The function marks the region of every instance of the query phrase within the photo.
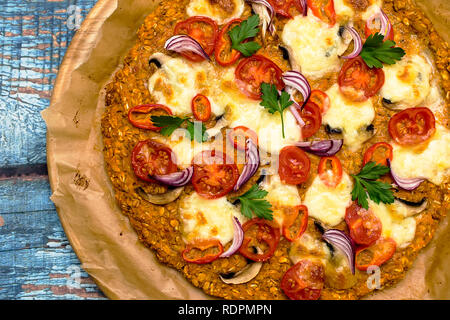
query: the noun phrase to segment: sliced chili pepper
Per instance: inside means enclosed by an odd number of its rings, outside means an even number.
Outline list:
[[[283,235],[288,241],[292,242],[300,238],[300,237],[306,230],[308,223],[308,211],[307,207],[303,205],[295,206],[293,210],[290,214],[284,216],[286,217],[283,222]],[[300,212],[302,213],[300,217]],[[291,230],[294,229],[294,231]]]
[[[201,240],[194,243],[188,244],[184,250],[183,249],[182,255],[183,259],[188,262],[198,264],[204,264],[209,263],[217,259],[223,252],[223,247],[219,240],[213,239],[209,240]]]
[[[280,232],[278,228],[275,228],[268,224],[265,219],[255,218],[248,221],[242,226],[244,231],[244,238],[243,243],[239,250],[242,255],[247,258],[254,261],[266,261],[272,257],[278,245],[280,238]],[[257,247],[263,251],[263,253],[257,253],[254,247]]]
[[[335,187],[341,182],[343,173],[342,166],[340,160],[335,155],[330,157],[322,157],[319,163],[318,172],[320,178],[324,184],[330,187]],[[330,169],[328,168],[328,164],[330,164]]]
[[[232,48],[232,43],[228,32],[236,26],[239,25],[243,21],[240,19],[233,19],[224,26],[221,30],[217,38],[214,51],[215,58],[218,63],[222,66],[228,66],[234,64],[238,60],[241,55],[241,52]]]
[[[151,116],[160,115],[172,115],[171,110],[166,106],[159,104],[147,104],[135,106],[130,109],[128,113],[128,118],[131,124],[136,127],[140,128],[159,132],[162,128],[154,126],[151,120]]]
[[[372,161],[382,165],[387,166],[387,162],[388,158],[391,162],[393,158],[393,150],[392,146],[388,143],[384,142],[380,142],[373,145],[365,152],[363,161],[364,165],[369,162]]]
[[[356,250],[356,267],[360,270],[365,271],[371,266],[380,266],[389,260],[394,254],[396,250],[396,243],[393,239],[389,238],[379,238],[373,245],[361,247]]]

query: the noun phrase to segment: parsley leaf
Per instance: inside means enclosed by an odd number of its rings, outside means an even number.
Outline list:
[[[259,30],[258,26],[259,24],[259,15],[255,14],[257,15],[253,15],[239,25],[238,25],[231,29],[228,33],[230,37],[232,44],[232,48],[241,52],[246,57],[250,56],[262,47],[257,42],[253,41],[243,43],[244,40],[254,37],[258,34]]]
[[[199,130],[194,130],[196,121],[194,122],[190,121],[188,117],[184,118],[173,116],[168,116],[164,115],[162,116],[152,116],[151,120],[155,126],[162,128],[160,133],[165,136],[170,136],[177,128],[181,127],[184,122],[187,122],[187,126],[186,129],[189,133],[192,141],[195,138],[199,142],[203,142],[207,141],[208,137],[206,133],[206,128],[204,124],[200,122],[201,124],[201,136]]]
[[[405,55],[405,51],[399,47],[395,47],[395,42],[391,40],[384,41],[384,36],[379,33],[375,33],[367,38],[364,44],[360,55],[369,67],[383,68],[383,63],[391,65],[391,64],[395,64],[397,60],[401,60],[401,58]]]
[[[241,213],[246,217],[250,219],[252,218],[253,214],[259,218],[263,218],[269,220],[273,220],[271,205],[268,201],[263,199],[269,192],[259,188],[259,186],[255,184],[245,193],[237,198],[241,203]]]
[[[288,107],[293,104],[290,96],[287,92],[283,90],[279,96],[278,91],[275,85],[266,83],[261,83],[262,101],[260,105],[267,109],[272,115],[276,112],[279,112],[281,117],[282,127],[282,134],[283,138],[285,137],[284,130],[284,124],[283,111]]]
[[[351,175],[355,180],[354,188],[351,193],[353,201],[357,199],[360,206],[368,210],[368,196],[373,201],[378,204],[381,202],[390,204],[394,202],[394,196],[389,183],[375,180],[390,171],[389,167],[381,165],[378,165],[374,162],[368,162],[357,175]]]

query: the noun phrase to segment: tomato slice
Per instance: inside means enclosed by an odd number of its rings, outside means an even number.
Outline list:
[[[254,55],[242,60],[237,66],[235,71],[236,83],[241,92],[253,99],[259,100],[261,95],[261,83],[266,82],[264,83],[274,84],[278,90],[282,90],[284,87],[284,83],[282,80],[282,70],[273,62],[264,56],[258,55]]]
[[[378,26],[372,25],[374,26],[369,26],[367,21],[365,28],[365,34],[366,38],[373,34],[381,32],[380,31],[381,26],[379,22],[378,21]],[[391,28],[387,38],[384,40],[394,40],[394,31],[392,26]]]
[[[240,24],[243,21],[240,19],[233,19],[226,24],[221,30],[218,36],[216,41],[214,53],[216,61],[222,66],[228,66],[234,64],[241,56],[241,52],[232,48],[232,43],[230,38],[228,32],[236,26]]]
[[[166,106],[158,104],[147,104],[135,106],[130,109],[128,113],[128,118],[131,124],[136,127],[141,128],[159,132],[162,128],[154,126],[151,120],[151,116],[160,115],[172,115],[171,110]]]
[[[177,171],[177,168],[175,155],[170,148],[163,144],[150,139],[148,140],[138,142],[134,148],[133,148],[131,161],[133,169],[137,177],[145,181],[154,182],[154,181],[150,176],[158,174],[161,175],[172,173]]]
[[[193,114],[196,120],[200,121],[205,122],[209,120],[211,116],[211,105],[209,99],[205,96],[201,94],[197,94],[192,100],[191,105]]]
[[[369,148],[365,153],[363,159],[364,165],[372,161],[377,163],[378,164],[382,165],[387,166],[387,162],[388,158],[391,162],[393,158],[393,150],[392,146],[388,143],[384,142],[378,142],[380,143],[376,143]]]
[[[229,193],[237,182],[239,175],[238,169],[234,161],[225,154],[215,150],[205,150],[196,155],[193,160],[193,170],[192,183],[194,188],[199,195],[205,198],[212,199],[221,197]]]
[[[174,31],[175,34],[184,34],[188,35],[198,41],[204,50],[208,55],[212,55],[214,48],[216,39],[218,32],[218,28],[217,23],[213,20],[207,17],[201,16],[194,16],[187,19],[176,24]],[[181,55],[191,61],[198,62],[204,60],[204,57],[191,52],[182,52]]]
[[[288,241],[293,242],[298,239],[299,239],[301,235],[305,232],[308,224],[308,211],[307,207],[303,205],[299,205],[290,210],[289,214],[285,215],[283,223],[283,227],[282,229],[283,235]]]
[[[310,93],[309,101],[313,102],[314,103],[319,107],[322,114],[326,113],[330,106],[330,99],[326,93],[320,90],[312,90],[311,95]]]
[[[365,271],[371,266],[380,266],[390,259],[394,254],[396,250],[396,243],[393,239],[389,238],[379,238],[373,245],[369,246],[365,246],[361,247],[356,250],[355,265],[359,270]]]
[[[236,149],[242,150],[246,150],[246,140],[251,139],[254,144],[257,145],[258,143],[258,137],[256,132],[249,128],[245,126],[238,126],[228,131],[228,137],[229,141],[233,144]]]
[[[346,209],[345,220],[349,228],[350,232],[350,237],[357,243],[363,245],[370,245],[380,238],[382,230],[382,224],[380,220],[370,209],[366,210],[358,205],[354,202],[351,206]]]
[[[281,287],[286,296],[292,300],[317,300],[320,296],[324,283],[325,274],[323,265],[318,262],[314,262],[310,260],[305,259],[300,261],[289,269],[288,269],[281,281]]]
[[[341,93],[348,98],[354,101],[364,101],[373,96],[380,90],[384,83],[385,77],[382,69],[374,68],[369,68],[361,57],[359,56],[355,58],[347,60],[342,67],[338,77],[338,82]]]
[[[322,157],[319,163],[318,170],[318,174],[323,183],[328,186],[333,188],[337,186],[341,182],[343,173],[342,166],[340,160],[335,156],[328,157]]]
[[[304,151],[297,147],[293,146],[286,146],[280,151],[279,158],[279,166],[278,171],[280,178],[283,183],[288,184],[296,185],[304,182],[308,179],[310,167],[310,160]]]
[[[301,111],[301,118],[305,121],[305,125],[301,127],[302,135],[303,140],[312,136],[319,130],[322,123],[321,109],[312,101],[308,101],[303,107]]]
[[[324,22],[330,24],[328,25],[333,26],[336,22],[336,15],[334,7],[334,1],[332,0],[307,0],[307,4],[309,8],[311,8],[313,14]]]
[[[198,264],[202,264],[209,263],[217,259],[223,252],[223,247],[220,241],[215,239],[209,240],[201,240],[194,243],[188,244],[182,252],[182,256],[185,261],[192,263]]]
[[[275,11],[275,13],[287,18],[292,18],[296,11],[301,12],[302,14],[303,10],[300,0],[269,0],[267,1],[271,4]]]
[[[258,218],[254,218],[244,223],[242,227],[244,232],[244,239],[239,251],[243,256],[251,260],[261,262],[266,261],[272,257],[278,245],[280,238],[280,230],[271,226],[265,219]],[[263,252],[258,254],[254,247],[257,247]]]
[[[413,145],[421,143],[428,140],[433,136],[436,130],[435,127],[435,119],[434,115],[430,109],[423,107],[419,107],[417,108],[412,108],[406,109],[394,115],[389,121],[388,128],[390,135],[395,142],[401,145]]]

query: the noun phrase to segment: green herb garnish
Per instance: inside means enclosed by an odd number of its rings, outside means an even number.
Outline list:
[[[266,83],[261,83],[262,100],[261,105],[265,108],[272,114],[279,112],[281,117],[282,127],[282,137],[285,138],[284,129],[284,124],[283,111],[288,107],[294,103],[290,100],[291,98],[290,94],[283,90],[280,95],[275,85]]]
[[[241,52],[244,56],[248,57],[252,55],[262,47],[255,41],[251,41],[243,43],[244,40],[254,37],[258,34],[259,30],[259,15],[255,14],[250,17],[239,25],[238,25],[231,29],[228,33],[230,37],[232,44],[232,48]]]
[[[184,122],[187,122],[186,130],[190,133],[191,140],[195,139],[199,142],[203,142],[207,141],[208,137],[206,133],[206,126],[202,123],[197,121],[193,122],[187,117],[186,118],[182,118],[174,116],[169,116],[163,115],[165,116],[152,116],[151,120],[155,126],[162,128],[160,133],[165,136],[170,136],[177,128],[181,127]],[[201,124],[201,132],[198,130],[194,130],[195,126]]]
[[[391,65],[396,63],[398,61],[405,55],[405,51],[399,47],[395,47],[395,42],[391,40],[384,41],[384,36],[379,33],[375,33],[367,38],[364,44],[360,55],[369,67],[383,68],[383,63]]]
[[[241,213],[247,218],[251,219],[254,214],[257,217],[269,220],[273,220],[273,217],[271,208],[271,204],[263,198],[269,193],[264,190],[259,188],[259,186],[255,184],[245,193],[237,198],[241,203]]]
[[[352,200],[358,200],[359,205],[367,210],[368,208],[368,203],[367,196],[373,201],[378,204],[381,202],[389,204],[394,202],[394,196],[389,183],[385,183],[377,180],[383,175],[390,171],[389,167],[382,165],[378,165],[374,162],[368,162],[357,175],[351,175],[355,180],[354,188],[351,193],[352,195]]]

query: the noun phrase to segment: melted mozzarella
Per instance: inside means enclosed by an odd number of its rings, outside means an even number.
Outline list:
[[[307,17],[299,15],[287,22],[283,29],[282,38],[283,43],[289,48],[291,63],[297,66],[305,76],[315,79],[319,78],[328,73],[340,71],[340,61],[339,56],[346,50],[347,46],[339,35],[339,25],[337,24],[331,27],[310,13]]]
[[[380,220],[382,224],[382,236],[385,238],[392,238],[396,243],[399,248],[405,247],[411,243],[414,238],[416,229],[416,221],[414,217],[403,218],[399,216],[395,206],[383,204],[384,203],[377,204],[369,200],[369,207],[372,211]]]
[[[417,106],[423,102],[430,92],[430,79],[432,71],[432,67],[427,63],[425,59],[418,55],[414,55],[408,58],[404,58],[400,61],[392,65],[387,65],[383,68],[385,76],[385,82],[380,91],[382,97],[392,102],[394,108],[399,109],[404,109]]]
[[[183,223],[183,235],[187,243],[202,239],[218,239],[224,245],[233,239],[234,232],[232,219],[235,215],[242,222],[244,220],[239,211],[234,205],[227,201],[226,197],[222,197],[217,199],[205,199],[195,192],[183,199],[179,210]]]
[[[326,264],[331,255],[330,251],[325,242],[319,239],[314,237],[309,233],[305,232],[302,236],[293,243],[289,250],[289,257],[291,261],[295,264],[301,260],[306,259],[315,260]]]
[[[340,92],[338,84],[335,84],[328,90],[326,92],[330,99],[330,107],[323,117],[323,123],[327,124],[333,128],[338,128],[342,130],[344,140],[344,144],[348,146],[351,150],[357,150],[361,145],[368,138],[366,129],[368,125],[370,125],[374,119],[375,113],[371,99],[361,102],[356,102],[350,101],[343,96]]]
[[[303,204],[308,207],[308,211],[310,216],[330,226],[335,226],[344,220],[346,209],[351,203],[351,193],[353,184],[349,176],[344,171],[343,173],[342,180],[335,188],[329,187],[323,183],[319,176],[315,178],[312,184],[306,192]]]
[[[244,10],[244,0],[219,0],[221,1],[213,0],[191,0],[187,8],[187,12],[188,16],[205,16],[209,17],[214,20],[219,24],[224,24],[233,19],[238,18],[241,16]]]
[[[334,7],[338,22],[339,21],[347,21],[353,18],[353,17],[355,13],[352,7],[345,4],[343,0],[334,0]]]
[[[212,112],[216,115],[224,114],[223,105],[216,102],[220,100],[218,93],[218,89],[213,85],[217,74],[209,62],[193,63],[181,58],[173,58],[168,60],[149,78],[148,87],[150,92],[158,103],[169,106],[175,115],[185,116],[191,113],[191,101],[194,96],[201,93],[207,96],[211,103]]]
[[[401,146],[393,143],[393,154],[392,169],[399,177],[406,178],[413,178],[422,177],[437,185],[447,180],[450,172],[450,131],[440,125],[437,125],[435,134],[430,140],[426,147],[418,149],[413,147]]]

